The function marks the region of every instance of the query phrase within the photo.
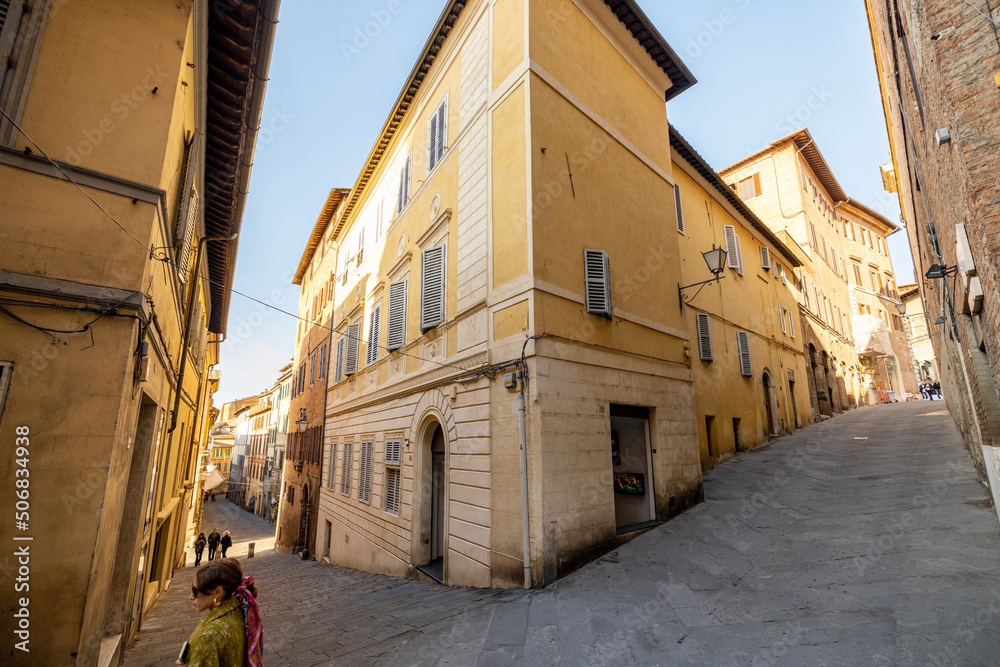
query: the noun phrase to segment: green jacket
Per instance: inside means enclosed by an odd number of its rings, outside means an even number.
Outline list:
[[[247,651],[245,625],[241,606],[236,596],[231,596],[214,609],[209,612],[206,618],[201,621],[189,638],[189,660],[187,664],[198,667],[242,667],[246,662]]]

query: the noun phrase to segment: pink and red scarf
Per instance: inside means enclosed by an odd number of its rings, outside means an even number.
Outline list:
[[[253,577],[244,577],[241,584],[234,593],[240,602],[242,607],[246,630],[248,663],[252,667],[262,667],[263,639],[262,627],[258,605],[248,586],[253,583]]]

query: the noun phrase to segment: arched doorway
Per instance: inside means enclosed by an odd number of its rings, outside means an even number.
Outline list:
[[[778,434],[774,419],[774,410],[772,406],[772,402],[774,397],[774,390],[769,372],[765,371],[763,374],[764,401],[766,418],[765,427],[768,437],[771,438]]]
[[[435,420],[426,426],[422,440],[421,463],[419,552],[417,564],[422,571],[440,582],[444,582],[444,558],[446,547],[446,530],[447,476],[446,456],[447,444],[445,433],[439,421]]]

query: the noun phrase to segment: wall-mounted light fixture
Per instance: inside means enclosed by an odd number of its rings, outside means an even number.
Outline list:
[[[727,254],[726,250],[722,248],[716,248],[714,243],[712,249],[701,254],[714,277],[708,280],[684,286],[678,285],[679,306],[682,311],[684,303],[695,297],[684,297],[683,290],[693,287],[705,285],[712,282],[717,282],[725,277],[720,275],[724,270]]]
[[[304,433],[307,429],[308,424],[308,420],[305,407],[300,407],[300,418],[295,422],[298,428],[298,433]]]
[[[941,279],[957,274],[957,268],[941,264],[933,264],[925,274],[925,278],[930,279]]]

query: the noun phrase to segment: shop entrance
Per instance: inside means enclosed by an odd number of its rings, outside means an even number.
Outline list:
[[[616,525],[619,534],[642,527],[655,520],[655,510],[649,426],[650,411],[646,408],[611,405],[611,448]]]

